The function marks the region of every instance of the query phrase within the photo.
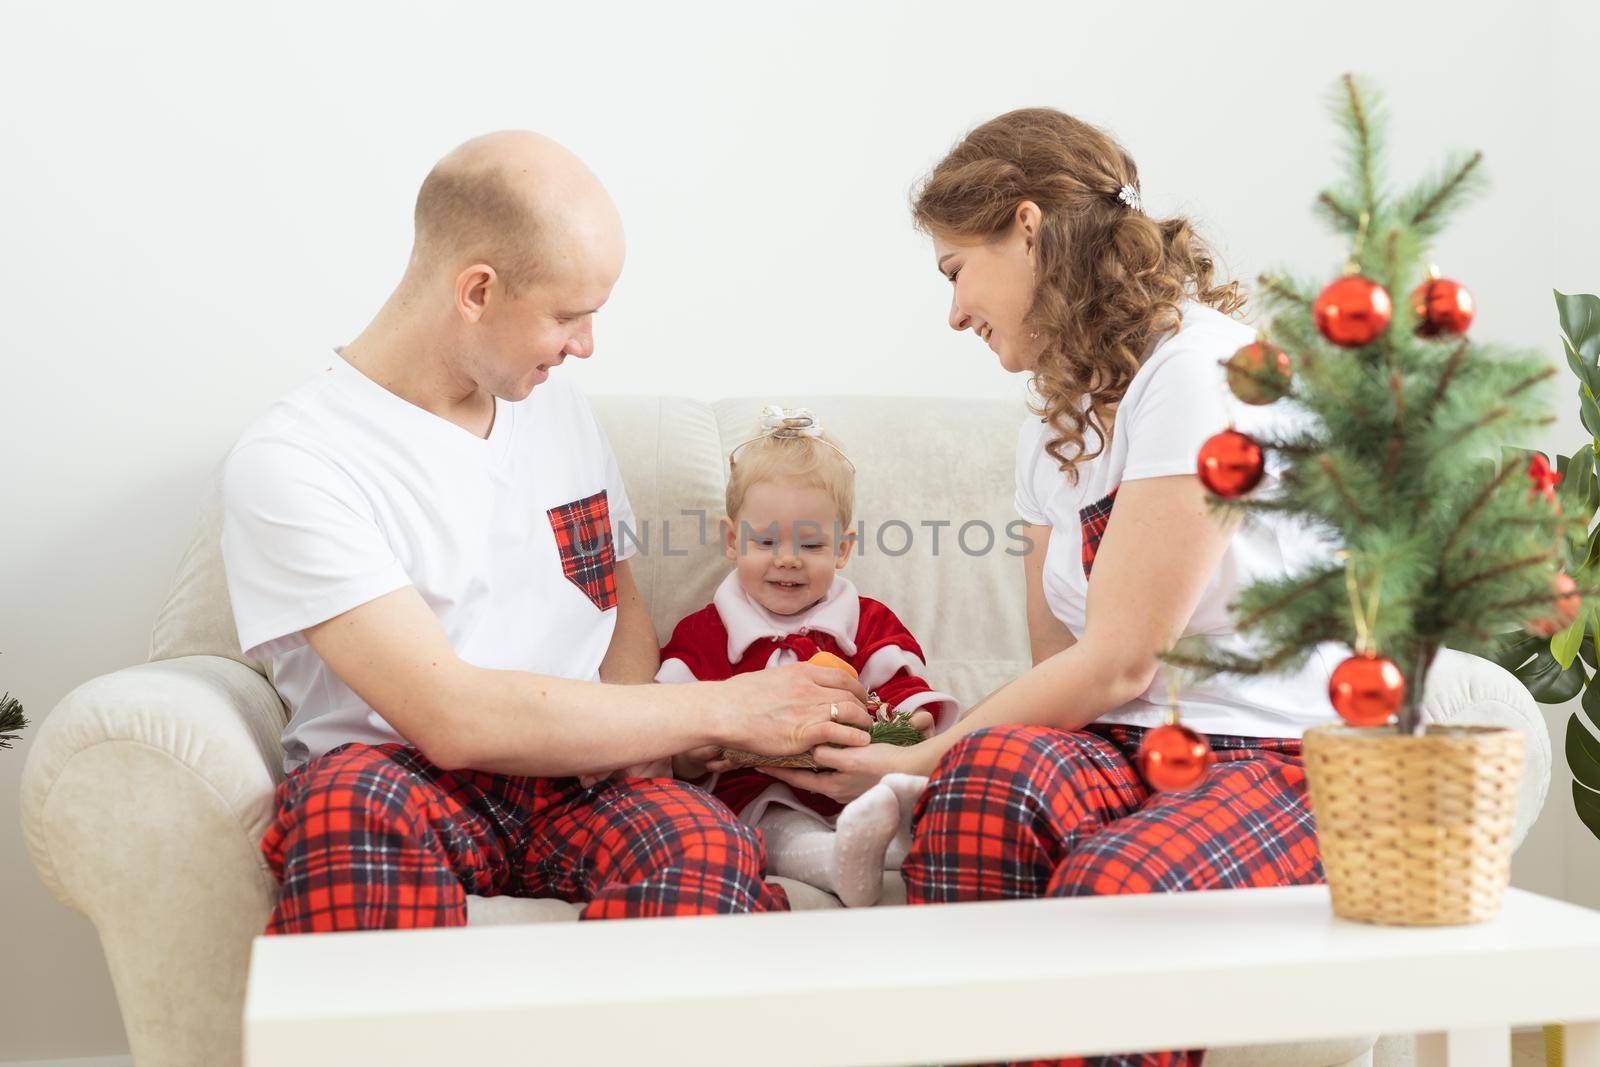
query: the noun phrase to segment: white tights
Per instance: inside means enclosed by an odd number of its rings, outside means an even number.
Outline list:
[[[754,825],[765,838],[770,874],[797,879],[834,893],[848,907],[871,906],[881,895],[884,870],[898,869],[910,846],[910,822],[916,800],[928,782],[926,777],[891,773],[841,811],[832,829],[819,814],[775,803],[768,806]]]

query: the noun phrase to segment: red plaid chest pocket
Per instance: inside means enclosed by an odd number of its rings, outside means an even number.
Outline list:
[[[1118,489],[1114,488],[1108,495],[1095,503],[1081,509],[1079,513],[1082,542],[1082,565],[1086,580],[1091,577],[1096,554],[1108,524]]]
[[[615,555],[607,494],[603,490],[594,495],[549,509],[547,514],[554,533],[564,575],[602,612],[616,607],[618,602],[615,574]]]

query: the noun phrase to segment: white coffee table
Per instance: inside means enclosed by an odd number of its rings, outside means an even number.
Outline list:
[[[1510,1027],[1566,1021],[1568,1064],[1600,1067],[1600,913],[1514,890],[1494,923],[1452,928],[1388,928],[1336,921],[1323,887],[1294,888],[613,923],[559,923],[256,939],[245,1011],[246,1067],[446,1063],[777,1065],[882,1067],[1159,1048],[1214,1047],[1393,1032],[1419,1032],[1422,1064],[1507,1065]]]

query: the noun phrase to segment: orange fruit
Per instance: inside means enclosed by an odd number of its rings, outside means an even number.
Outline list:
[[[835,654],[824,651],[819,651],[810,658],[807,662],[826,668],[840,669],[848,673],[853,677],[858,677],[856,670],[847,662]]]

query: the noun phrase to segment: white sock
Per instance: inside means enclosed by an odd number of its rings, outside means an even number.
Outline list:
[[[911,822],[917,801],[928,782],[928,777],[896,773],[889,773],[881,779],[880,785],[888,787],[895,795],[899,809],[899,826],[886,851],[885,866],[887,870],[899,870],[911,846]]]
[[[881,895],[886,853],[900,827],[899,803],[894,791],[881,782],[847,805],[837,819],[835,863],[837,894],[846,907],[869,906],[876,903]]]
[[[765,809],[754,824],[765,840],[768,859],[768,871],[773,875],[800,880],[838,895],[835,860],[835,831],[827,826],[817,814],[799,811],[774,802]]]

